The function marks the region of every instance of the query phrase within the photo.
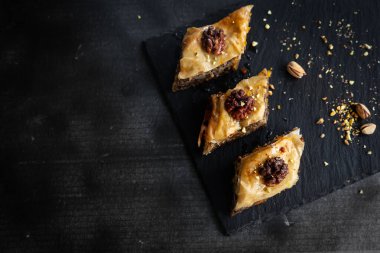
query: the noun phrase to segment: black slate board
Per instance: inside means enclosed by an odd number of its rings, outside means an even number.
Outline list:
[[[186,28],[181,28],[174,32],[147,40],[145,45],[160,87],[197,169],[216,212],[228,235],[251,223],[267,219],[318,198],[379,171],[379,131],[370,137],[358,137],[351,146],[344,146],[340,140],[340,133],[335,128],[328,115],[330,108],[320,98],[327,96],[330,101],[345,98],[352,92],[354,100],[366,103],[371,100],[371,108],[376,107],[371,122],[380,123],[377,113],[379,97],[376,84],[379,80],[378,47],[380,22],[372,22],[378,17],[376,1],[339,1],[335,3],[327,1],[320,1],[277,1],[275,5],[267,1],[255,1],[251,23],[252,29],[248,36],[248,42],[258,41],[259,45],[256,50],[248,46],[240,64],[250,70],[245,76],[239,72],[233,73],[198,87],[175,93],[170,90],[180,52],[181,39]],[[268,126],[252,134],[221,147],[208,156],[202,156],[196,142],[204,111],[206,101],[210,94],[233,87],[239,80],[256,74],[264,67],[274,69],[271,81],[276,87],[274,94],[270,99],[270,112]],[[296,126],[301,128],[306,144],[301,163],[300,179],[296,186],[270,199],[265,203],[247,210],[231,218],[232,180],[234,173],[234,162],[238,156],[246,153],[257,147],[290,130]],[[354,44],[356,52],[354,56],[349,56],[348,51],[341,46],[349,41],[336,33],[337,22],[342,19],[345,26],[348,22],[355,33]],[[285,64],[293,59],[294,53],[299,53],[300,57],[297,61],[306,68],[308,75],[300,80],[293,80],[285,71]],[[245,3],[226,8],[221,12],[189,25],[205,25],[216,21],[238,7]],[[335,47],[333,57],[326,57],[326,46],[319,39],[324,34]],[[290,42],[294,36],[301,44],[288,50],[279,41],[288,38]],[[361,56],[363,51],[358,48],[359,43],[366,43],[374,45],[368,57]],[[340,81],[341,73],[347,79],[356,81],[353,87]],[[320,116],[326,119],[324,126],[318,126],[314,123]],[[327,68],[331,68],[336,72],[332,77],[324,73]],[[264,28],[263,17],[272,27],[267,32]],[[266,15],[268,9],[272,10],[273,16]],[[322,132],[327,136],[323,140],[319,137]],[[311,58],[312,62],[310,69],[306,64]],[[373,155],[367,155],[367,150],[373,150]],[[323,161],[328,161],[329,166],[325,167]],[[306,30],[301,29],[302,25],[306,25]],[[281,105],[281,110],[277,110],[277,105]],[[331,19],[332,26],[328,27]],[[320,26],[318,20],[323,21]],[[317,77],[322,73],[322,78]]]

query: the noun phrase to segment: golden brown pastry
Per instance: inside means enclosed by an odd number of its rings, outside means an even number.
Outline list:
[[[198,147],[204,142],[203,154],[207,155],[219,146],[227,142],[248,134],[254,131],[260,127],[266,125],[269,113],[268,106],[268,100],[269,78],[272,72],[264,69],[256,76],[240,81],[234,88],[222,93],[212,95],[207,109],[204,118],[198,138]]]
[[[233,215],[247,208],[261,203],[285,190],[294,186],[298,180],[298,175],[300,162],[304,147],[304,141],[299,128],[295,128],[290,133],[276,138],[274,142],[265,146],[257,148],[251,153],[239,158],[236,167],[236,173],[234,182],[235,188],[235,205],[232,212]]]
[[[214,24],[198,28],[194,27],[188,28],[182,43],[182,54],[178,66],[174,82],[172,87],[173,91],[185,89],[203,82],[217,77],[233,69],[237,70],[241,56],[245,51],[247,35],[250,29],[249,24],[253,5],[248,5],[233,12],[226,17]]]

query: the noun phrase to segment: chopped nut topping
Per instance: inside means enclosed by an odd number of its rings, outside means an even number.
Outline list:
[[[323,132],[320,136],[320,138],[323,138],[321,139],[325,138],[325,134]]]
[[[238,90],[233,90],[226,100],[225,103],[225,108],[228,113],[236,120],[242,120],[248,117],[249,114],[253,111],[254,111],[254,100],[251,96],[247,96],[244,91],[245,90],[240,89]]]
[[[223,51],[225,47],[225,35],[223,30],[212,26],[209,26],[208,28],[203,31],[201,41],[203,49],[208,53],[211,53],[216,55],[220,55]]]
[[[324,161],[324,166],[326,167],[330,164],[328,162]]]
[[[263,165],[258,168],[258,170],[259,174],[263,177],[264,183],[268,186],[273,186],[280,183],[285,178],[288,173],[288,166],[282,158],[278,157],[273,157],[275,158],[270,158],[265,161]]]
[[[269,30],[270,29],[270,25],[269,24],[265,24],[265,29]]]
[[[258,42],[257,41],[253,41],[252,43],[252,47],[256,47],[258,44]]]

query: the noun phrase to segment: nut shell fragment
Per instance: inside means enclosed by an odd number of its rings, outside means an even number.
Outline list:
[[[306,73],[304,69],[296,62],[294,61],[292,61],[288,63],[287,68],[288,73],[294,77],[298,79],[302,78]]]
[[[366,135],[370,135],[374,133],[376,129],[376,125],[372,123],[368,123],[363,125],[360,127],[361,132]]]
[[[355,105],[355,110],[359,117],[363,119],[366,119],[370,117],[371,115],[370,111],[369,110],[364,104],[359,103]]]

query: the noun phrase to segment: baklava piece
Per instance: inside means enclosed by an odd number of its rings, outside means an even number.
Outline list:
[[[237,138],[247,135],[262,126],[266,125],[268,117],[268,101],[269,79],[271,71],[264,69],[256,76],[240,81],[234,88],[229,90],[224,93],[220,93],[212,95],[205,114],[198,139],[198,147],[204,142],[203,150],[203,154],[206,155],[210,153],[216,148],[227,142],[231,141]]]
[[[304,147],[304,141],[299,128],[296,128],[289,133],[276,138],[274,142],[265,146],[257,148],[251,153],[239,158],[236,164],[236,173],[234,181],[235,191],[235,205],[231,215],[238,213],[247,208],[261,203],[285,190],[294,186],[298,180],[300,162]]]
[[[195,27],[188,28],[182,42],[182,54],[179,63],[177,67],[177,71],[174,82],[171,90],[176,91],[185,89],[211,79],[216,78],[232,69],[237,70],[241,56],[244,52],[247,43],[246,38],[250,29],[249,24],[253,5],[248,5],[235,11],[215,24],[197,28]]]

